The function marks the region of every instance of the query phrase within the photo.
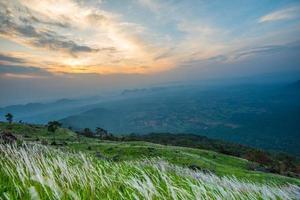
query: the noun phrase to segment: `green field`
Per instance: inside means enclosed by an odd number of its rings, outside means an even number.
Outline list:
[[[0,123],[0,132],[11,132],[19,139],[15,145],[7,144],[0,144],[0,199],[105,199],[244,199],[298,199],[300,180],[275,174],[253,171],[249,170],[249,161],[239,158],[201,149],[183,147],[169,146],[140,141],[130,142],[111,141],[85,137],[77,134],[68,129],[60,128],[54,133],[48,131],[45,126],[36,125]]]
[[[159,158],[169,162],[169,163],[184,167],[195,168],[204,171],[209,171],[219,176],[234,176],[241,180],[245,180],[262,183],[287,184],[288,183],[300,185],[300,180],[295,178],[288,177],[270,173],[266,173],[255,171],[251,171],[248,167],[251,163],[247,160],[210,151],[199,149],[182,147],[168,146],[144,142],[125,142],[107,141],[80,136],[68,129],[59,128],[55,134],[48,132],[46,127],[37,125],[14,124],[0,123],[0,130],[10,130],[22,140],[29,141],[36,143],[47,143],[55,148],[66,149],[69,151],[84,152],[100,159],[105,160],[118,162],[125,161],[135,161],[143,159]],[[57,145],[51,145],[51,143],[55,139]]]

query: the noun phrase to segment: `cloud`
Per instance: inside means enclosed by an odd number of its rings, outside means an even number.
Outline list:
[[[64,15],[59,15],[57,17],[40,12],[36,12],[32,9],[36,7],[32,3],[41,4],[35,1],[26,0],[22,2],[12,1],[0,2],[0,34],[4,37],[26,45],[40,48],[44,48],[56,51],[64,51],[73,54],[84,52],[90,52],[105,51],[107,50],[112,51],[113,47],[106,46],[102,48],[95,48],[88,45],[81,44],[71,38],[70,35],[65,33],[67,31],[72,31],[72,27],[74,26],[73,21],[68,17]],[[99,15],[95,14],[89,14],[88,17],[94,19],[93,24],[96,20],[100,21]],[[49,3],[50,1],[43,1]],[[22,5],[23,2],[26,5]]]
[[[95,48],[84,45],[80,45],[64,36],[57,34],[56,32],[45,29],[39,30],[30,24],[26,23],[22,24],[15,23],[12,19],[4,15],[4,13],[0,13],[1,20],[0,21],[0,35],[1,35],[7,38],[11,38],[13,40],[22,40],[26,44],[36,47],[41,48],[46,48],[51,50],[55,50],[64,51],[69,53],[74,54],[82,52],[96,52],[100,50]]]
[[[19,63],[23,63],[26,61],[22,58],[14,57],[9,55],[0,53],[0,63],[4,61],[5,62]]]
[[[286,38],[270,37],[270,32],[275,33],[274,29],[270,30],[258,30],[262,26],[253,27],[243,22],[237,27],[222,24],[232,16],[224,16],[224,20],[217,14],[211,14],[211,10],[216,8],[214,4],[198,8],[195,2],[161,1],[138,0],[120,6],[110,7],[110,2],[96,3],[92,1],[64,0],[1,0],[0,5],[0,34],[1,40],[11,40],[5,44],[21,55],[14,58],[3,57],[8,55],[4,53],[2,57],[2,64],[17,64],[10,59],[23,58],[26,62],[22,65],[45,68],[54,74],[61,73],[81,73],[112,74],[119,73],[128,74],[132,73],[145,74],[157,73],[175,68],[183,63],[206,60],[210,62],[221,62],[232,61],[245,58],[251,55],[263,54],[270,50],[264,46],[279,44],[278,40],[285,39],[292,41],[291,37]],[[290,8],[285,11],[277,11],[261,18],[263,22],[283,16],[287,17],[287,12],[296,13]],[[135,14],[128,13],[128,9],[138,9]],[[250,49],[261,44],[265,48],[257,49]],[[10,52],[3,46],[0,51]],[[262,40],[268,36],[267,41]]]
[[[52,59],[50,68],[56,72],[73,72],[75,73],[84,71],[88,73],[141,73],[161,71],[171,67],[170,62],[167,57],[155,60],[158,54],[162,54],[162,45],[149,39],[151,34],[147,35],[145,28],[137,23],[122,20],[121,15],[103,10],[99,5],[95,6],[87,5],[85,1],[67,0],[59,0],[55,1],[49,0],[26,0],[22,1],[12,0],[3,0],[0,4],[0,37],[10,40],[23,46],[28,47],[29,51],[35,51],[35,66],[43,65]],[[143,65],[151,66],[146,69],[138,66],[145,66]],[[42,52],[36,52],[41,48]]]
[[[20,16],[19,19],[22,22],[26,24],[30,24],[35,23],[43,25],[54,26],[62,28],[70,28],[71,26],[68,22],[62,21],[55,21],[48,18],[44,19],[40,18],[36,18],[38,17],[32,15],[32,13],[30,13],[27,9],[28,15],[29,16],[24,17]]]
[[[288,48],[288,46],[286,45],[268,45],[266,46],[262,46],[256,47],[240,50],[234,53],[233,57],[234,59],[235,60],[250,56],[256,55],[260,55],[271,54],[279,52],[284,50]]]
[[[182,65],[183,67],[188,66],[193,66],[197,65],[202,66],[200,65],[215,64],[213,65],[219,64],[232,63],[244,60],[248,58],[258,57],[272,55],[278,53],[286,54],[290,54],[292,52],[299,52],[300,48],[300,43],[299,41],[297,42],[290,43],[279,45],[272,45],[258,46],[254,46],[246,48],[242,48],[234,51],[231,51],[226,54],[222,54],[202,59],[193,59],[183,62]]]
[[[300,48],[300,41],[297,41],[293,42],[289,42],[291,43],[268,45],[258,46],[254,46],[246,48],[242,48],[235,51],[229,53],[226,60],[232,62],[251,57],[254,57],[271,55],[280,53],[281,54],[291,54],[294,52],[299,52]]]
[[[296,18],[300,16],[300,6],[294,6],[296,7],[291,7],[275,11],[266,15],[261,17],[259,20],[260,23],[267,22],[277,21],[282,20],[287,20]]]
[[[171,48],[165,50],[161,53],[157,55],[154,59],[156,61],[158,60],[167,58],[172,57],[174,52],[172,52],[176,49],[174,48],[175,47]]]
[[[82,52],[96,52],[100,50],[101,49],[94,48],[84,45],[77,44],[77,43],[64,37],[59,35],[54,32],[46,30],[44,31],[34,32],[37,34],[33,37],[32,35],[28,36],[33,39],[30,42],[33,46],[45,48],[47,48],[51,50],[58,50],[65,51],[71,54],[74,54]],[[23,36],[25,36],[24,33]]]
[[[9,65],[6,65],[0,64],[0,75],[9,76],[13,76],[13,75],[17,76],[21,76],[23,75],[29,77],[45,77],[50,76],[53,74],[46,70],[41,68],[29,66]]]

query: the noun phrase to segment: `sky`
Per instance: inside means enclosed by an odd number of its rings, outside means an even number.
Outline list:
[[[220,78],[256,75],[266,73],[280,73],[285,72],[300,73],[300,1],[294,0],[209,0],[160,0],[42,0],[0,0],[0,106],[18,103],[66,97],[72,97],[97,94],[107,90],[130,87],[139,87],[162,83],[187,80],[198,80],[208,78]]]

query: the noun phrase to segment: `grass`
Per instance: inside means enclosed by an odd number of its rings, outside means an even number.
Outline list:
[[[300,180],[275,174],[252,171],[248,169],[249,161],[235,157],[222,154],[211,151],[182,147],[168,146],[155,144],[144,142],[120,142],[98,141],[96,142],[70,143],[68,146],[69,149],[75,149],[81,151],[86,151],[94,155],[99,152],[104,156],[110,159],[121,161],[132,160],[138,160],[148,158],[154,158],[158,157],[162,158],[170,163],[184,167],[195,166],[204,170],[208,170],[213,172],[219,176],[229,176],[233,175],[239,179],[250,180],[255,182],[264,183],[273,182],[277,184],[284,184],[288,183],[300,185]]]
[[[72,152],[36,144],[29,144],[20,146],[0,145],[0,199],[7,199],[109,199],[204,199],[298,199],[300,188],[294,185],[285,185],[279,186],[271,183],[265,184],[255,183],[251,181],[242,181],[232,176],[226,176],[220,177],[213,174],[177,166],[158,158],[154,159],[147,159],[135,161],[126,160],[128,161],[113,162],[95,158],[87,153],[76,153]]]
[[[219,177],[230,176],[234,176],[242,181],[249,181],[257,183],[268,184],[271,182],[278,185],[294,184],[300,186],[300,181],[299,179],[282,176],[270,173],[266,173],[249,170],[249,161],[235,157],[200,149],[160,145],[146,142],[122,142],[106,141],[82,137],[78,138],[76,134],[68,129],[59,129],[55,134],[48,132],[44,126],[20,124],[14,124],[0,123],[0,130],[10,129],[19,137],[23,140],[31,142],[39,143],[43,140],[47,140],[49,145],[54,138],[58,143],[67,142],[67,145],[56,147],[68,151],[85,152],[93,157],[100,154],[103,158],[120,162],[131,161],[129,162],[134,162],[146,159],[151,159],[160,158],[168,162],[168,163],[182,167],[195,167],[205,171],[209,170]],[[37,138],[40,141],[36,142]]]

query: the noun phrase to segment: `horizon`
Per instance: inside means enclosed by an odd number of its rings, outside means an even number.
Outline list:
[[[39,103],[43,104],[54,103],[63,100],[82,100],[109,96],[114,95],[121,95],[123,91],[129,90],[133,90],[150,89],[158,87],[169,88],[181,86],[189,87],[188,86],[198,85],[204,88],[209,89],[218,87],[222,87],[244,85],[263,85],[292,84],[296,82],[300,81],[300,75],[297,74],[298,70],[293,72],[287,72],[283,78],[282,73],[274,74],[270,73],[252,76],[242,76],[238,77],[221,79],[217,78],[212,78],[200,80],[194,80],[190,81],[186,80],[182,81],[178,81],[166,82],[136,86],[126,86],[115,89],[108,89],[86,94],[76,95],[65,95],[57,96],[50,98],[47,96],[44,98],[32,98],[24,100],[24,99],[13,101],[9,99],[8,100],[2,99],[0,101],[0,108],[3,108],[12,106],[25,105]],[[278,76],[282,76],[279,78]]]

